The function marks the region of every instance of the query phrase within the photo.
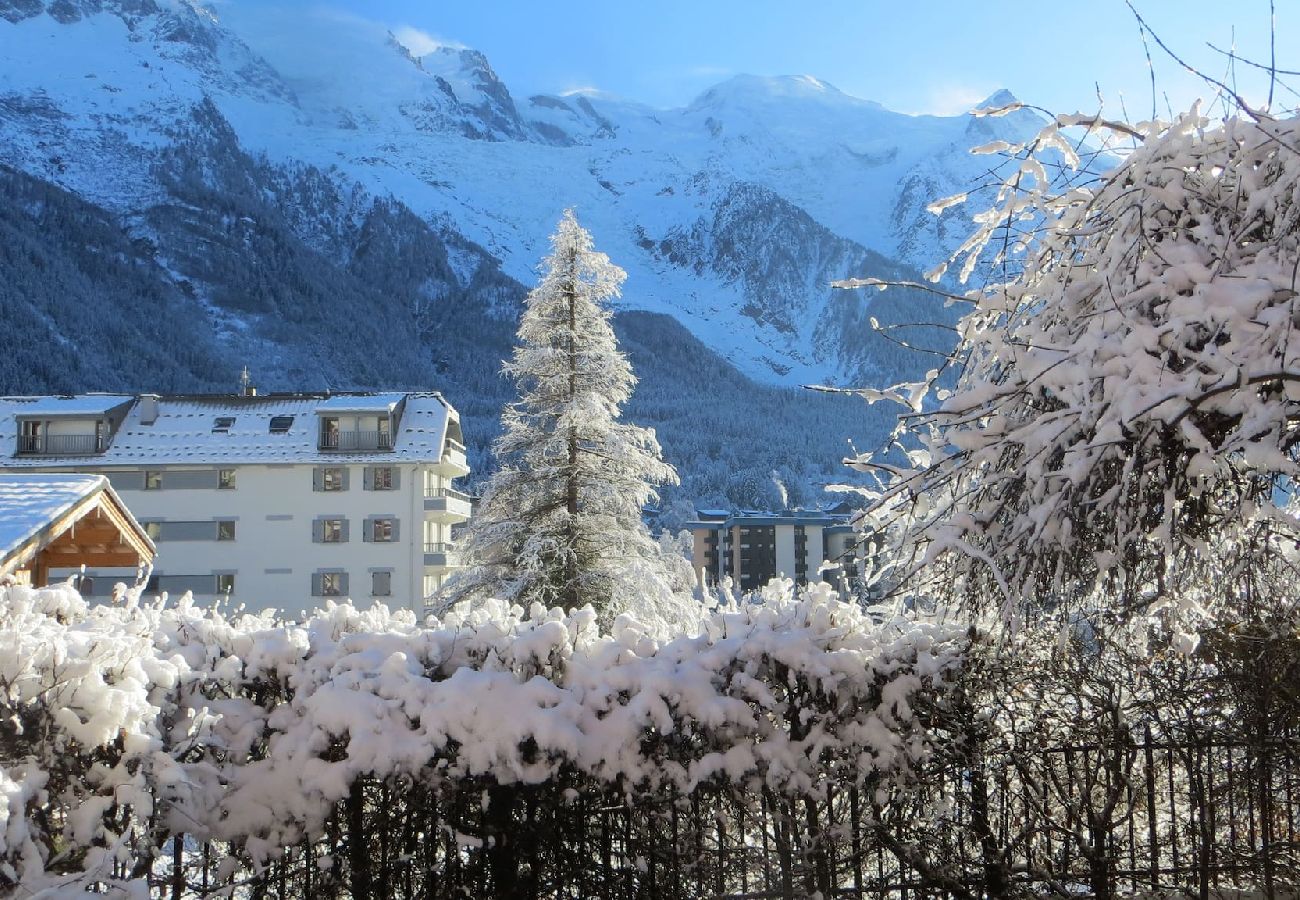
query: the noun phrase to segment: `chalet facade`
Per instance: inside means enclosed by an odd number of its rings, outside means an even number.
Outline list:
[[[59,579],[56,574],[72,571],[82,578],[81,568],[91,571],[102,569],[128,573],[122,580],[134,585],[146,580],[157,548],[103,475],[33,474],[0,474],[0,579],[38,587]]]

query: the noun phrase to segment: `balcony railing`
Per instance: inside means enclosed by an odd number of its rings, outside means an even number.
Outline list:
[[[348,431],[324,432],[320,434],[319,449],[324,450],[353,451],[392,451],[392,439],[389,433],[376,430],[367,431],[350,430]]]
[[[463,501],[467,503],[471,503],[472,499],[469,495],[452,488],[446,488],[426,487],[424,494],[425,498],[447,497]]]
[[[106,448],[105,436],[93,434],[60,434],[56,435],[18,435],[18,453],[25,455],[49,455],[53,456],[72,455],[90,455],[102,453]]]
[[[459,562],[453,545],[449,543],[428,542],[424,543],[424,566],[434,568],[449,568],[458,566]]]

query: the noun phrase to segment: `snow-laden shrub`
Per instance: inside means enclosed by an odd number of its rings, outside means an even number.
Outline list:
[[[1183,624],[1174,641],[1187,651],[1196,645],[1192,630],[1217,606],[1257,616],[1292,597],[1297,527],[1293,511],[1300,415],[1300,284],[1300,121],[1254,114],[1213,122],[1194,110],[1172,122],[1129,126],[1076,116],[1057,118],[1026,146],[987,146],[1020,162],[962,250],[965,275],[985,252],[1008,278],[965,295],[973,307],[960,323],[962,377],[954,391],[913,384],[885,394],[913,406],[898,432],[906,456],[866,455],[855,465],[883,476],[871,498],[873,527],[894,537],[895,580],[906,591],[944,597],[1013,621],[1026,611],[1099,606],[1172,617]],[[1060,186],[1053,165],[1081,166],[1073,128],[1127,136],[1134,145],[1105,175]]]
[[[332,604],[298,625],[200,610],[188,601],[144,603],[130,593],[121,606],[89,607],[67,588],[0,592],[0,884],[68,891],[98,885],[139,883],[174,835],[219,842],[231,852],[218,871],[228,879],[324,832],[331,813],[364,779],[452,792],[473,784],[538,785],[570,772],[629,798],[685,796],[704,783],[793,797],[817,793],[828,781],[902,783],[928,750],[916,711],[936,702],[961,658],[964,636],[950,627],[902,621],[877,622],[821,584],[797,594],[789,582],[771,587],[761,603],[725,606],[708,617],[704,634],[658,643],[643,625],[624,615],[602,634],[592,611],[527,610],[490,601],[423,626],[409,613]]]

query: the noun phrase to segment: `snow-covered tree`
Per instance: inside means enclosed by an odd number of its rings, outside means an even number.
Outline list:
[[[637,597],[658,597],[651,606],[662,606],[673,593],[659,547],[642,522],[642,506],[655,496],[654,486],[678,482],[674,469],[662,460],[654,431],[619,421],[620,411],[636,381],[627,358],[620,352],[610,321],[609,299],[617,296],[626,273],[593,248],[592,238],[569,210],[560,221],[538,285],[528,295],[518,331],[519,343],[503,370],[516,382],[520,398],[502,413],[503,432],[493,448],[502,468],[488,481],[479,511],[462,540],[465,572],[448,587],[448,603],[493,596],[526,607],[535,602],[571,610],[589,604],[606,614],[637,606]]]
[[[1251,111],[1215,124],[1195,109],[1173,122],[1130,125],[1077,116],[1055,118],[1026,146],[991,145],[979,150],[1011,156],[1020,163],[964,248],[966,274],[985,249],[1012,274],[1006,281],[965,295],[973,308],[960,324],[963,377],[955,390],[930,393],[924,383],[885,393],[912,406],[893,456],[864,455],[856,465],[882,476],[873,498],[876,529],[893,526],[900,589],[995,612],[1012,622],[1028,611],[1093,605],[1170,616],[1189,625],[1217,605],[1257,614],[1294,596],[1298,520],[1285,508],[1293,497],[1300,446],[1300,293],[1300,122]],[[1059,190],[1052,165],[1079,166],[1078,135],[1123,135],[1132,145],[1101,178]],[[1184,629],[1174,640],[1188,650],[1196,640]]]

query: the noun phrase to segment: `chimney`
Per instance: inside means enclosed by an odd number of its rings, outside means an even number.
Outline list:
[[[159,414],[159,395],[155,394],[141,394],[138,400],[138,404],[140,412],[140,421],[142,425],[150,425],[154,424]]]
[[[248,397],[257,397],[257,389],[251,382],[247,366],[245,365],[241,374],[239,396]]]

